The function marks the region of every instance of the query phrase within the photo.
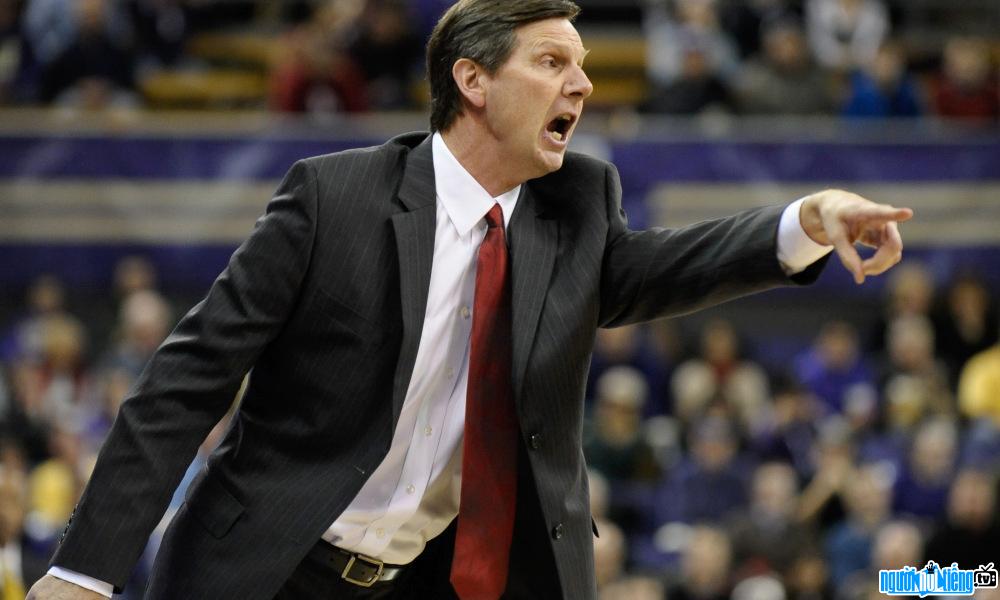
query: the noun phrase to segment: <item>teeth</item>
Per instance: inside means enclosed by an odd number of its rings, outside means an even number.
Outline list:
[[[557,131],[553,131],[552,133],[551,131],[551,135],[555,140],[559,141],[562,141],[564,135]]]

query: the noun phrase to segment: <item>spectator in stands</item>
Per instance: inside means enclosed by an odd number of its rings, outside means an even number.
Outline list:
[[[872,62],[888,33],[890,24],[885,6],[880,0],[806,0],[805,7],[809,42],[818,63],[825,68],[846,72],[858,66]]]
[[[644,406],[643,416],[663,415],[668,411],[671,406],[668,383],[675,356],[670,355],[670,350],[663,347],[670,340],[657,339],[647,327],[632,325],[598,330],[590,370],[588,374],[587,399],[592,400],[596,395],[596,380],[609,369],[615,366],[629,366],[641,372],[648,387],[647,401]]]
[[[926,391],[926,410],[935,414],[950,414],[955,412],[953,396],[947,383],[947,374],[943,364],[934,355],[934,332],[929,320],[925,316],[900,316],[889,324],[887,340],[887,355],[880,379],[882,392],[886,391],[897,378],[902,376],[915,379]]]
[[[817,425],[822,411],[818,407],[818,401],[804,389],[786,380],[777,387],[773,400],[767,428],[757,432],[750,440],[755,455],[760,459],[786,462],[792,465],[800,478],[805,480],[813,475],[813,466],[810,456],[817,439]]]
[[[700,356],[682,363],[675,371],[671,383],[675,400],[675,413],[682,421],[690,422],[707,411],[713,403],[720,405],[737,419],[744,431],[751,432],[766,428],[766,407],[769,401],[769,387],[766,375],[762,368],[754,362],[741,356],[737,334],[732,324],[726,320],[717,319],[707,323],[702,330]]]
[[[364,73],[367,83],[370,105],[373,110],[382,110],[410,108],[414,106],[411,87],[414,79],[414,71],[418,66],[411,57],[421,57],[422,43],[411,27],[406,5],[400,0],[369,0],[358,24],[359,28],[356,38],[350,46],[350,54]]]
[[[871,331],[868,349],[875,354],[886,352],[886,337],[888,325],[898,316],[916,316],[930,318],[935,289],[934,281],[926,266],[917,261],[909,261],[899,266],[888,279],[882,315]]]
[[[81,437],[87,450],[96,454],[109,431],[119,410],[122,399],[135,381],[125,370],[101,369],[95,375],[95,409],[81,425]]]
[[[641,108],[645,112],[685,115],[691,115],[707,112],[734,112],[735,103],[726,84],[711,68],[706,51],[702,48],[692,47],[684,50],[681,71],[675,79],[665,86],[654,89]]]
[[[184,48],[190,29],[184,6],[184,0],[127,0],[127,4],[136,32],[137,50],[140,60],[152,67],[164,67],[176,65],[182,58]]]
[[[587,458],[587,464],[612,481],[636,480],[649,482],[660,475],[651,449],[642,436],[642,407],[646,400],[648,389],[641,373],[629,367],[613,367],[604,373],[597,382],[597,399],[594,409],[594,416],[584,442],[584,453]]]
[[[50,458],[41,462],[32,469],[29,476],[30,504],[30,517],[37,537],[44,539],[52,539],[59,533],[70,516],[82,490],[87,477],[85,471],[89,469],[87,464],[92,458],[84,455],[80,437],[75,429],[77,423],[73,421],[64,422],[53,421],[48,434]]]
[[[37,361],[29,360],[19,361],[15,366],[18,376],[15,393],[20,409],[29,419],[43,423],[58,420],[71,421],[84,418],[89,382],[89,375],[84,358],[86,339],[83,327],[76,319],[66,315],[50,316],[43,323],[41,329],[41,355]]]
[[[943,305],[934,315],[934,324],[937,356],[945,363],[949,374],[949,382],[952,389],[956,389],[961,369],[972,356],[987,349],[998,341],[998,333],[1000,329],[997,312],[994,308],[990,293],[982,279],[972,274],[962,274],[952,282],[945,294]]]
[[[718,522],[744,505],[746,501],[746,471],[743,458],[738,453],[738,439],[732,426],[725,418],[713,415],[699,421],[692,426],[689,445],[690,455],[684,458],[673,473],[660,486],[655,504],[656,520],[658,524],[677,521],[695,523],[703,521]]]
[[[916,433],[908,458],[894,484],[893,499],[893,510],[898,514],[929,518],[936,517],[944,512],[947,497],[958,458],[958,433],[955,423],[946,417],[939,417],[926,421]]]
[[[791,567],[784,577],[784,581],[788,591],[788,598],[795,600],[828,600],[834,597],[829,578],[829,569],[825,559],[820,551],[816,548],[809,548],[796,556]]]
[[[770,25],[784,19],[795,18],[799,16],[791,5],[797,3],[784,0],[720,0],[718,10],[720,24],[735,42],[743,59],[756,55],[762,48],[762,34]]]
[[[74,36],[66,47],[54,57],[52,61],[44,65],[41,78],[41,99],[45,102],[51,102],[90,109],[96,109],[111,106],[130,106],[135,104],[134,58],[130,37],[108,27],[109,14],[116,9],[105,0],[80,0],[72,6],[76,16],[76,28]]]
[[[860,351],[857,332],[853,325],[844,321],[830,321],[823,326],[812,348],[796,359],[796,374],[800,382],[821,401],[825,413],[843,413],[849,396],[860,388],[873,389],[874,378]]]
[[[634,480],[651,481],[660,475],[651,449],[642,436],[641,421],[642,409],[648,394],[648,388],[641,373],[629,367],[613,367],[604,373],[597,382],[597,397],[594,409],[594,418],[590,421],[584,442],[584,452],[589,466],[602,474],[613,482]]]
[[[763,54],[749,60],[738,79],[737,87],[741,109],[744,113],[768,115],[784,114],[803,115],[827,114],[834,110],[829,77],[823,70],[817,69],[811,59],[801,27],[798,22],[785,19],[768,24],[763,34]]]
[[[923,555],[923,536],[920,530],[912,521],[895,520],[883,525],[876,535],[871,568],[876,576],[878,570],[902,569],[907,566],[917,566]]]
[[[366,111],[369,106],[364,74],[348,52],[349,36],[357,25],[361,3],[354,0],[330,0],[318,8],[310,20],[285,36],[281,55],[271,74],[270,105],[272,109],[283,112],[311,113],[315,114]]]
[[[850,87],[847,100],[842,110],[844,116],[853,118],[862,117],[887,118],[894,117],[918,117],[923,113],[917,87],[906,70],[906,61],[903,49],[898,43],[883,43],[873,60],[854,70],[850,77]]]
[[[121,259],[116,263],[114,271],[114,292],[120,302],[134,293],[145,291],[154,291],[157,287],[157,274],[154,266],[147,258],[137,255],[130,255]]]
[[[120,403],[155,350],[166,337],[172,324],[170,309],[165,300],[157,292],[145,290],[132,293],[123,303],[115,340],[112,346],[98,362],[96,373],[98,398],[93,413],[85,425],[83,434],[91,447],[98,449],[117,415]]]
[[[153,352],[166,337],[172,324],[172,320],[170,308],[165,299],[154,291],[146,290],[134,292],[125,299],[120,310],[120,316],[117,334],[118,338],[110,352],[101,361],[100,368],[104,370],[122,370],[132,381],[137,377]]]
[[[828,530],[830,526],[843,520],[845,513],[844,507],[848,484],[856,472],[855,460],[856,450],[849,428],[841,417],[826,418],[820,427],[817,442],[810,451],[810,457],[813,467],[810,477],[800,496],[797,511],[798,521],[805,523],[815,523],[818,529]]]
[[[844,519],[829,530],[825,542],[826,553],[830,565],[831,579],[838,588],[852,575],[865,572],[871,563],[872,547],[877,530],[890,518],[891,490],[883,469],[870,464],[854,470],[844,482],[846,493],[844,497],[847,514]]]
[[[786,596],[785,587],[782,581],[773,574],[763,574],[751,576],[740,581],[733,588],[730,597],[731,600],[752,600],[765,599],[783,600]]]
[[[720,27],[715,0],[676,0],[672,11],[668,9],[666,1],[660,0],[647,5],[644,15],[644,28],[647,40],[647,66],[649,79],[656,87],[665,88],[683,75],[688,51],[695,49],[702,53],[707,66],[706,71],[716,74],[727,82],[737,73],[739,66],[738,55],[734,44]]]
[[[934,85],[934,100],[936,111],[940,116],[991,121],[1000,117],[1000,87],[990,61],[988,44],[980,39],[961,37],[949,40],[945,46],[942,69]]]
[[[665,597],[671,600],[726,600],[730,597],[732,569],[732,552],[730,540],[725,532],[719,528],[707,526],[697,526],[692,529],[682,556],[680,574],[669,584]]]
[[[35,59],[44,65],[52,62],[73,44],[78,26],[74,9],[74,0],[28,0],[25,5],[24,14],[23,33]]]
[[[784,573],[791,568],[797,556],[813,545],[812,532],[795,518],[798,501],[798,485],[795,470],[786,463],[773,462],[760,465],[755,471],[753,476],[749,506],[738,513],[728,526],[733,541],[735,570],[748,574],[757,574],[769,572]]]
[[[962,371],[958,388],[959,406],[963,416],[973,419],[981,419],[986,422],[996,431],[1000,431],[1000,343],[972,357],[966,364]]]
[[[1000,521],[997,517],[997,474],[978,470],[963,469],[956,476],[950,487],[946,513],[937,515],[933,531],[929,537],[922,562],[932,559],[942,565],[949,565],[954,561],[964,568],[972,568],[994,557],[1000,537]]]
[[[856,572],[840,584],[841,592],[839,596],[845,598],[872,598],[872,593],[878,590],[878,570],[901,569],[907,566],[919,567],[923,565],[918,563],[922,557],[923,537],[916,525],[908,521],[896,520],[882,525],[876,533],[872,544],[871,563],[865,570]]]
[[[36,360],[42,355],[42,330],[45,320],[51,316],[65,314],[65,290],[61,281],[52,275],[41,275],[30,284],[26,294],[26,305],[24,313],[17,317],[0,339],[0,359],[9,362],[25,359]]]
[[[49,549],[35,544],[26,536],[24,528],[27,506],[27,485],[25,473],[21,470],[6,464],[0,467],[0,599],[5,600],[23,599],[28,588],[44,574],[47,568]]]
[[[927,417],[938,403],[933,396],[934,390],[929,390],[919,377],[902,374],[892,378],[886,385],[883,392],[884,406],[884,434],[869,440],[870,444],[861,452],[867,460],[880,460],[887,459],[897,464],[902,464],[911,440],[920,422]]]
[[[5,411],[0,422],[0,431],[7,436],[33,460],[47,456],[45,422],[34,414],[28,413],[24,406],[29,405],[22,397],[27,393],[32,393],[37,397],[38,379],[36,370],[29,370],[20,363],[9,366]],[[41,404],[36,401],[35,405]]]

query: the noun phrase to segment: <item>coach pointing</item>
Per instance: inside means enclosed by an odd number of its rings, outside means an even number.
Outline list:
[[[427,46],[434,134],[407,134],[373,148],[306,159],[293,166],[252,233],[200,303],[187,314],[151,360],[122,407],[49,571],[28,595],[37,600],[102,598],[124,584],[198,446],[226,410],[248,370],[250,381],[227,437],[194,484],[165,536],[146,597],[155,599],[482,598],[595,598],[592,528],[580,439],[585,376],[597,327],[622,325],[687,312],[752,292],[815,279],[832,245],[857,281],[884,271],[900,260],[902,245],[896,224],[912,212],[875,204],[845,191],[822,191],[783,208],[764,208],[675,230],[629,231],[621,208],[618,172],[608,163],[565,151],[592,87],[584,71],[585,48],[571,22],[579,10],[567,0],[462,0],[444,15]],[[852,246],[857,240],[879,249],[863,262]]]

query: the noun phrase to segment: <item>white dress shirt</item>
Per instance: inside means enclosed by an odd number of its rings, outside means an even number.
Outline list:
[[[349,505],[323,535],[323,539],[347,550],[395,564],[407,564],[419,555],[427,541],[442,532],[457,515],[460,495],[461,445],[463,435],[477,254],[487,229],[484,217],[496,202],[501,205],[506,228],[515,209],[521,186],[492,198],[454,157],[439,133],[433,134],[432,147],[437,202],[434,251],[425,318],[412,374],[389,452]],[[779,225],[777,256],[787,274],[800,272],[832,249],[812,242],[799,223],[801,199],[785,209]],[[112,585],[59,567],[52,567],[48,573],[111,597]]]
[[[389,452],[344,512],[322,536],[325,540],[342,548],[394,564],[407,564],[418,556],[427,541],[442,532],[457,515],[460,495],[461,443],[463,437],[472,319],[478,250],[487,232],[485,216],[496,202],[501,206],[506,227],[514,210],[520,190],[520,185],[494,198],[463,168],[447,147],[440,134],[433,135],[432,148],[437,203],[433,261],[424,322],[412,374]],[[437,496],[427,491],[437,481]]]

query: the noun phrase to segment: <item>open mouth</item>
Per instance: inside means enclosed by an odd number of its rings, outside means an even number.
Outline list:
[[[565,140],[575,120],[575,116],[567,113],[557,116],[557,117],[548,123],[546,130],[554,140],[560,142]]]

